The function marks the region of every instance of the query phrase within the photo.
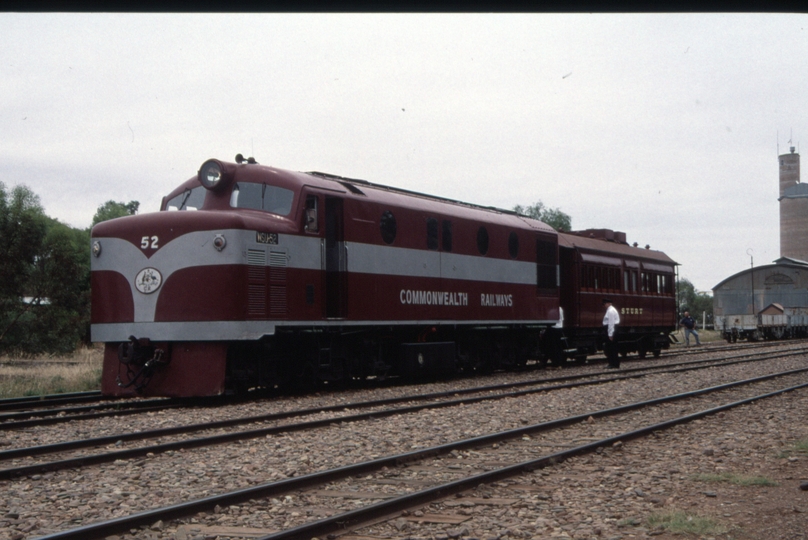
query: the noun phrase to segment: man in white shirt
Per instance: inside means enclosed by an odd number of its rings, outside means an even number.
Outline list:
[[[611,299],[605,297],[602,302],[606,307],[606,312],[603,319],[603,325],[606,332],[606,339],[604,343],[604,353],[606,354],[608,361],[607,369],[618,369],[620,365],[619,356],[619,351],[617,335],[620,322],[620,318],[617,310],[613,307]]]

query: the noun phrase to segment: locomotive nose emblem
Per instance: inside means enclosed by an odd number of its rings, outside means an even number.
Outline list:
[[[138,273],[135,279],[136,288],[143,294],[150,294],[159,288],[162,281],[162,277],[159,271],[153,268],[145,268]]]

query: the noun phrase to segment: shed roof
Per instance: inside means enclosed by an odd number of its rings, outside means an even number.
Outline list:
[[[738,277],[755,271],[759,271],[778,267],[800,269],[805,270],[808,266],[808,262],[796,259],[792,259],[785,257],[781,257],[772,264],[760,266],[743,270],[726,278],[713,287],[712,290],[715,291],[728,282]]]

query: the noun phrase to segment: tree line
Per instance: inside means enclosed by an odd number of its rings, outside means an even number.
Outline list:
[[[10,190],[0,181],[0,236],[4,243],[5,252],[0,259],[0,354],[34,355],[39,354],[64,354],[72,352],[80,344],[90,344],[90,228],[82,229],[74,228],[46,215],[38,196],[26,186],[18,185]],[[93,220],[93,225],[104,220],[136,213],[140,204],[136,201],[126,203],[109,201],[99,206]]]

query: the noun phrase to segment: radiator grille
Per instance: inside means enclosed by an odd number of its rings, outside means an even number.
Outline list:
[[[271,251],[269,256],[270,276],[270,281],[272,284],[285,285],[286,283],[287,259],[286,254],[277,252]]]
[[[283,317],[287,315],[287,294],[286,279],[288,259],[285,251],[276,251],[270,250],[269,259],[270,300],[270,315],[276,317]]]
[[[286,314],[287,296],[286,287],[281,287],[272,285],[274,286],[270,286],[270,314],[273,316],[285,316]]]
[[[262,250],[247,249],[247,256],[248,269],[247,282],[248,295],[247,302],[247,316],[251,318],[261,318],[266,316],[266,252]]]

